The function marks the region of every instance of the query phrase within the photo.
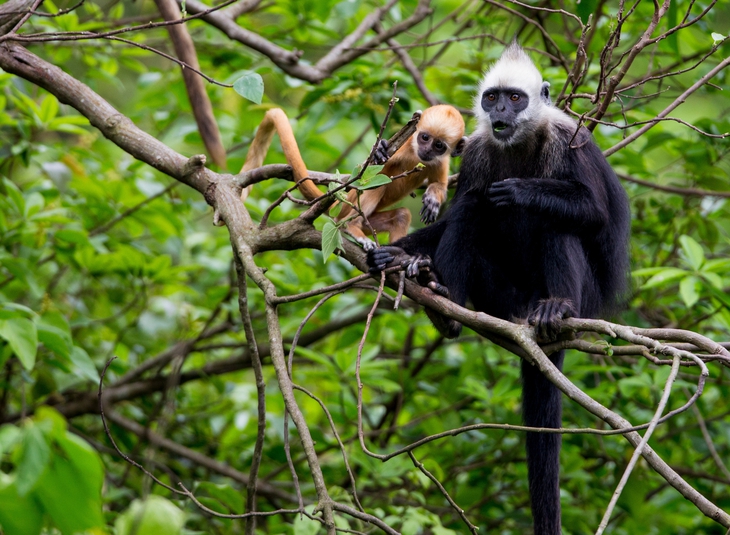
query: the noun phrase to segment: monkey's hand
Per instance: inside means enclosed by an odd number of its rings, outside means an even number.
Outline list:
[[[441,284],[433,270],[432,261],[428,255],[411,255],[401,248],[396,246],[384,246],[368,251],[367,262],[370,267],[370,273],[376,274],[388,267],[399,265],[405,269],[407,277],[416,277],[419,284],[428,288],[438,295],[448,299],[450,296],[448,288]],[[462,327],[460,323],[426,307],[426,314],[440,333],[447,338],[455,338],[460,334]]]
[[[424,194],[422,199],[423,205],[420,211],[421,221],[428,225],[436,221],[439,213],[441,204],[436,196],[427,191]]]
[[[562,298],[547,298],[539,301],[536,307],[528,317],[528,323],[535,327],[538,341],[543,343],[555,341],[559,336],[563,320],[575,316],[576,311],[571,300]]]
[[[388,151],[389,144],[387,140],[381,139],[376,148],[373,156],[372,163],[376,165],[384,165],[389,158]]]
[[[512,178],[493,183],[489,189],[489,198],[496,206],[500,207],[514,205],[519,203],[519,199],[523,190],[522,186],[524,182],[522,179]]]
[[[432,263],[429,255],[411,255],[401,248],[396,246],[381,246],[368,251],[367,262],[370,267],[370,273],[375,274],[389,267],[398,266],[404,268],[408,277],[412,278],[418,276],[421,270],[431,271]]]

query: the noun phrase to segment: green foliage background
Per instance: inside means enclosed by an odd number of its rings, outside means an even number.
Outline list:
[[[74,412],[68,408],[73,400],[93,398],[102,366],[114,355],[106,380],[110,385],[135,367],[183,341],[195,341],[183,362],[179,387],[144,389],[115,404],[116,411],[187,447],[247,473],[256,433],[256,390],[238,314],[231,249],[226,229],[212,226],[212,213],[202,197],[117,149],[75,111],[41,89],[3,72],[0,81],[0,416],[0,521],[3,533],[127,533],[132,500],[152,493],[166,497],[184,511],[187,532],[242,533],[242,522],[207,517],[191,504],[150,483],[113,453],[94,405]],[[707,137],[677,122],[664,122],[608,159],[618,173],[658,184],[723,192],[726,197],[673,194],[624,181],[631,200],[633,288],[629,306],[617,319],[630,325],[686,328],[720,341],[730,340],[730,234],[728,141]],[[371,327],[362,367],[369,448],[385,453],[430,434],[477,422],[520,423],[519,359],[468,332],[456,341],[441,340],[422,312],[406,303],[398,313],[381,308]],[[254,131],[268,107],[285,108],[309,169],[347,172],[365,159],[398,79],[398,99],[390,130],[427,105],[400,64],[387,52],[371,52],[314,86],[285,75],[267,60],[199,21],[189,23],[204,73],[231,84],[246,70],[261,74],[266,88],[261,105],[243,100],[233,89],[207,85],[228,154],[229,171],[240,169]],[[464,533],[466,529],[432,483],[401,456],[383,464],[363,454],[357,441],[355,357],[374,292],[353,289],[326,302],[304,327],[303,334],[352,318],[352,323],[295,351],[294,379],[324,400],[345,443],[363,506],[407,535]],[[32,51],[88,84],[143,129],[184,155],[204,153],[178,67],[144,50],[109,41],[89,40],[29,46]],[[504,431],[474,431],[428,444],[415,452],[483,533],[518,534],[531,530],[522,434]],[[657,453],[719,507],[730,511],[729,479],[713,459],[711,447],[727,462],[730,451],[729,377],[723,366],[716,365],[696,412],[687,411],[659,427],[651,442]],[[568,434],[563,440],[561,483],[564,533],[593,532],[633,450],[623,438]],[[319,57],[377,6],[367,0],[288,0],[268,5],[238,21],[285,48],[303,50],[306,60]],[[566,359],[565,374],[590,395],[637,424],[650,420],[668,372],[644,360],[570,353]],[[621,499],[610,527],[614,534],[725,534],[641,462]],[[444,102],[469,109],[481,73],[503,48],[489,36],[410,51],[431,91]],[[172,486],[180,477],[209,508],[228,513],[244,513],[245,490],[240,484],[150,444],[121,427],[110,427],[119,446]],[[359,272],[343,260],[305,250],[263,253],[257,259],[282,296],[345,280]],[[696,62],[713,45],[712,33],[729,34],[730,8],[719,3],[708,18],[660,42],[638,59],[630,71],[636,78],[653,68]],[[58,18],[32,18],[25,31],[97,31],[157,16],[153,2],[107,2],[98,0]],[[610,109],[610,121],[649,121],[716,63],[710,59],[693,70],[624,95]],[[545,51],[541,35],[512,14],[468,2],[465,17],[438,27],[429,40],[447,39],[468,22],[470,35],[520,36],[521,44]],[[267,428],[261,477],[294,494],[283,448],[283,406],[272,369],[267,364]],[[727,72],[720,73],[673,114],[709,133],[730,132]],[[325,415],[317,403],[298,393],[334,498],[351,501],[349,479]],[[596,57],[614,24],[617,2],[564,2],[583,17],[602,7],[589,57]],[[259,533],[313,534],[324,530],[306,518],[282,514],[259,521]],[[256,186],[246,205],[256,220],[289,184],[274,180]],[[280,306],[284,336],[289,341],[317,299]],[[565,33],[560,17],[543,14],[543,22],[564,55],[574,59],[576,33]],[[641,1],[623,29],[623,52],[645,28],[653,4]],[[556,96],[568,73],[547,56],[532,52]],[[671,409],[683,404],[696,385],[697,370],[685,367],[672,393]],[[308,470],[293,430],[292,451],[305,499],[313,496]],[[566,400],[563,421],[570,427],[596,427],[596,420]],[[165,29],[127,34],[130,40],[169,50]],[[441,0],[417,34],[454,11],[462,2]],[[600,146],[607,149],[622,139],[624,131],[601,125],[594,132]],[[249,288],[256,331],[266,340],[260,293]],[[227,359],[240,363],[234,372],[186,375]],[[270,225],[296,216],[302,208],[287,202],[272,213]],[[595,94],[598,71],[594,60],[578,93]],[[390,11],[390,21],[408,16],[416,2],[405,0]],[[341,528],[368,531],[360,521],[338,516]],[[579,114],[592,109],[589,99],[575,99],[573,109]],[[262,510],[296,505],[259,498]],[[284,162],[276,141],[266,163]],[[690,5],[687,0],[674,3],[674,21]],[[168,377],[168,368],[148,373],[148,382]],[[166,189],[163,194],[126,216],[120,215]],[[72,6],[45,1],[47,12]],[[730,44],[722,44],[716,55],[727,58]],[[199,336],[211,327],[221,327],[215,336]],[[172,503],[156,502],[167,515]],[[144,530],[159,533],[153,519]],[[354,150],[340,157],[367,130]]]

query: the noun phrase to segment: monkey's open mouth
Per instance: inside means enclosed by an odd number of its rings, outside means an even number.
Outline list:
[[[493,130],[496,134],[503,131],[509,127],[509,125],[501,121],[498,121],[493,123]]]

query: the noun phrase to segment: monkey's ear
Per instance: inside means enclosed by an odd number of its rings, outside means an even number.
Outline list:
[[[452,150],[451,155],[452,157],[456,157],[461,156],[468,140],[467,136],[463,136],[457,143],[454,149]]]
[[[546,104],[550,105],[551,103],[549,88],[550,88],[550,83],[548,82],[543,82],[541,90],[541,97],[545,102]]]

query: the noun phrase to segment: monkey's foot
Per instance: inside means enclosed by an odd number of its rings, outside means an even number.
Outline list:
[[[434,275],[428,282],[427,287],[437,294],[448,299],[450,298],[450,294],[448,288],[437,281]]]
[[[571,300],[562,298],[550,298],[539,301],[536,307],[528,317],[528,323],[536,328],[537,341],[544,343],[555,341],[558,337],[560,333],[563,320],[574,316],[576,312],[573,304]]]
[[[372,240],[368,238],[364,237],[359,237],[355,239],[361,244],[361,245],[366,252],[368,252],[376,248],[377,244]]]
[[[420,211],[421,221],[426,224],[431,224],[436,221],[440,210],[441,203],[432,195],[424,194],[422,199],[423,205]]]
[[[405,268],[406,275],[411,278],[418,276],[420,271],[423,270],[430,272],[432,265],[431,258],[427,255],[418,254],[405,259],[401,260],[401,266]]]
[[[421,270],[430,271],[432,264],[430,257],[427,255],[411,255],[401,248],[396,246],[384,246],[377,247],[368,251],[367,262],[370,267],[370,272],[374,274],[392,266],[399,265],[404,268],[408,277],[412,278],[417,276]]]

